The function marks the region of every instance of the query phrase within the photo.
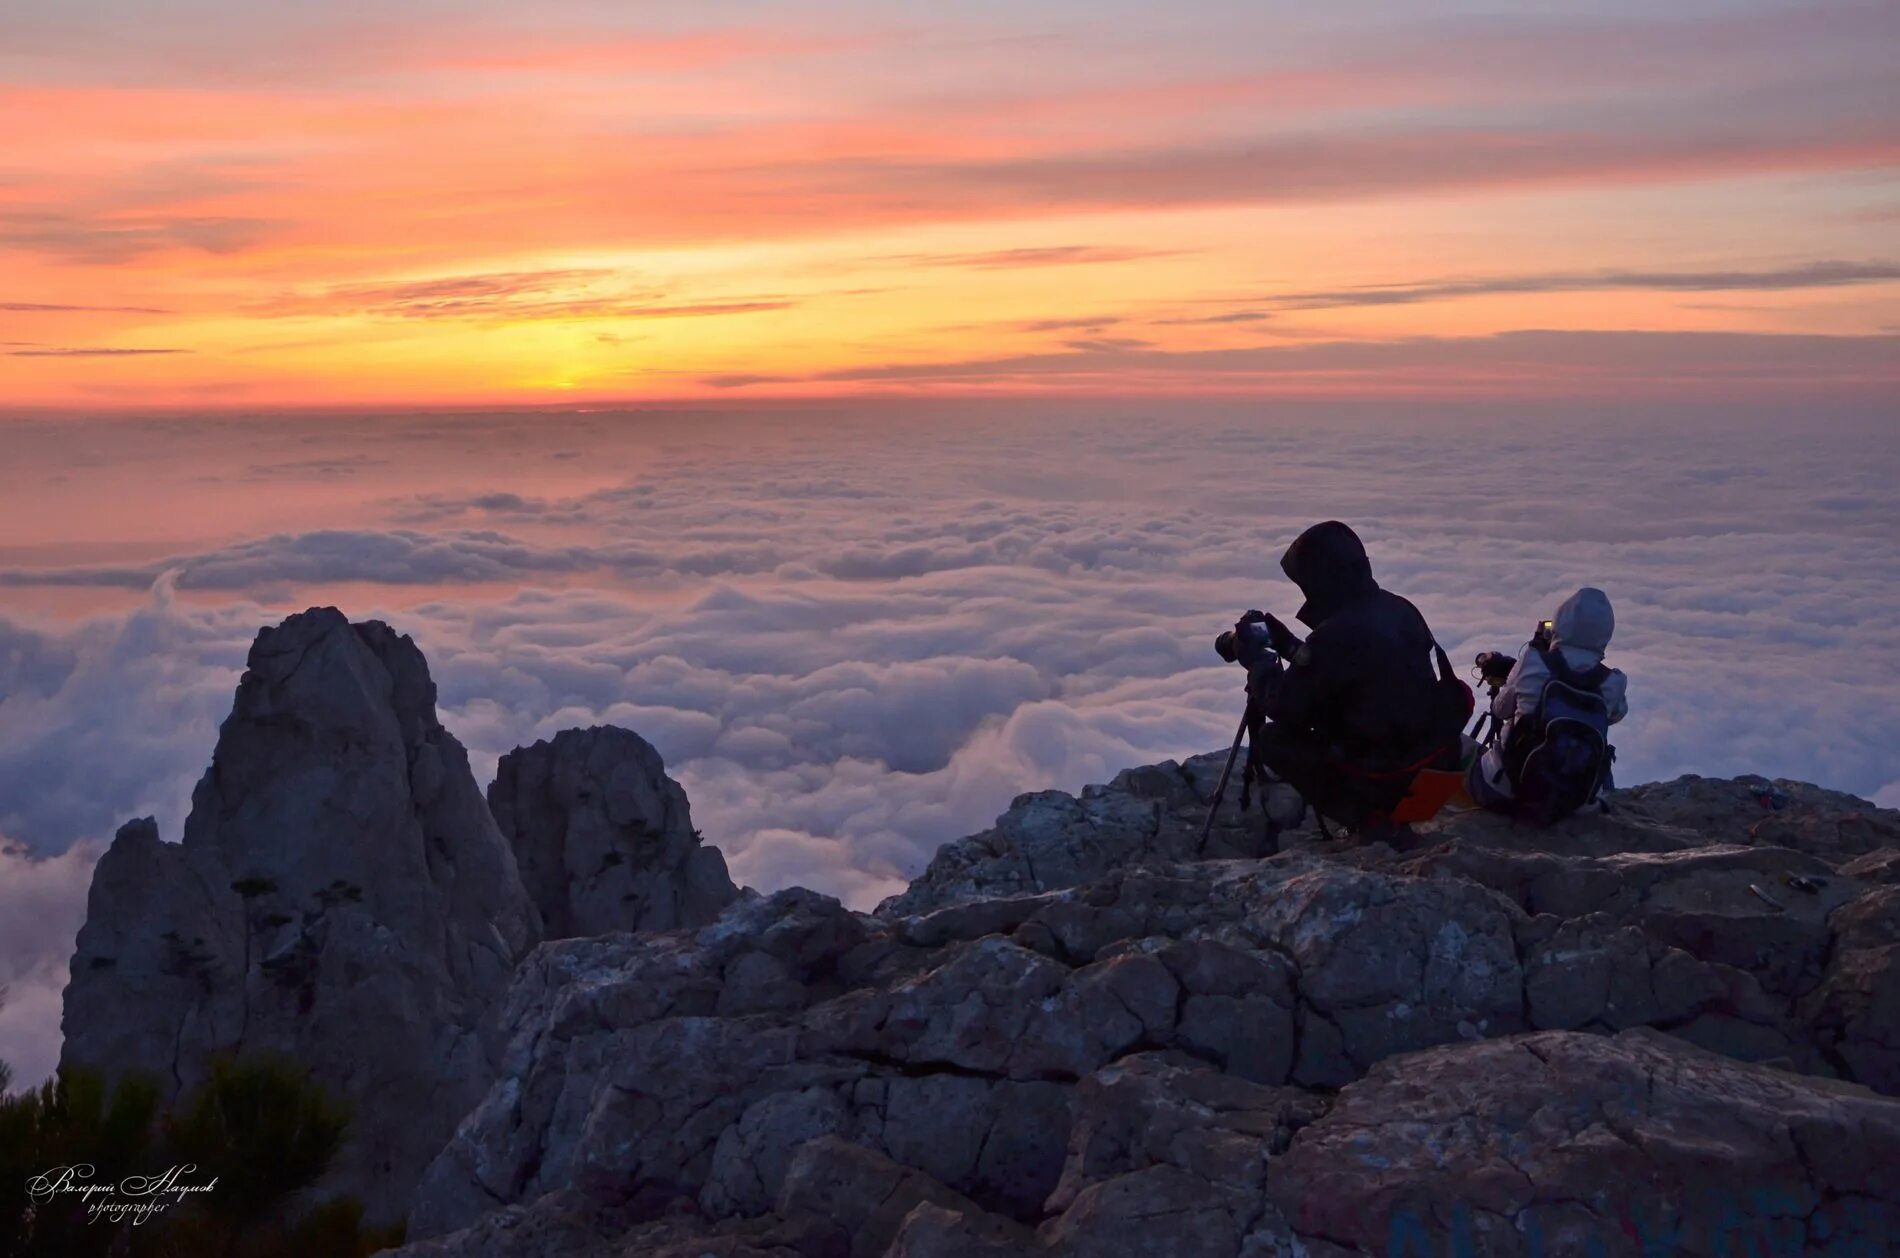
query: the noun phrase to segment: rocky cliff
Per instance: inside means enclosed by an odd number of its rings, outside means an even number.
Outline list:
[[[461,745],[439,724],[428,666],[412,641],[375,622],[352,625],[334,609],[313,609],[259,633],[178,844],[164,843],[150,819],[128,823],[98,864],[66,994],[64,1064],[155,1074],[172,1094],[196,1086],[216,1053],[289,1052],[355,1106],[354,1140],[331,1187],[361,1197],[373,1218],[402,1218],[419,1174],[496,1076],[482,1029],[522,955],[543,935],[541,912],[520,877],[622,852],[631,869],[653,870],[641,904],[592,905],[589,881],[570,894],[556,875],[536,881],[561,933],[571,933],[576,902],[588,927],[703,923],[735,894],[715,851],[696,848],[681,795],[646,744],[624,731],[578,732],[515,754],[506,835],[483,799]]]
[[[156,1069],[186,1085],[214,1049],[283,1046],[359,1102],[365,1143],[345,1172],[373,1202],[410,1204],[410,1255],[935,1256],[1162,1255],[1886,1253],[1900,1237],[1900,814],[1802,784],[1685,779],[1616,793],[1611,810],[1536,832],[1473,813],[1434,822],[1413,851],[1338,842],[1295,828],[1266,856],[1257,817],[1228,808],[1205,842],[1199,830],[1217,759],[1130,769],[1105,786],[1021,797],[991,830],[946,846],[907,891],[866,914],[809,891],[736,892],[650,747],[625,730],[574,731],[510,755],[482,808],[459,748],[438,726],[421,656],[385,628],[314,611],[262,635],[180,846],[134,822],[101,862],[67,1000],[68,1060]]]
[[[1749,783],[1690,779],[1618,793],[1613,808],[1539,833],[1471,813],[1432,824],[1415,852],[1329,843],[1302,829],[1262,860],[1254,818],[1231,813],[1204,846],[1198,829],[1217,760],[1135,769],[1077,798],[1051,792],[1021,798],[992,830],[946,847],[908,892],[866,915],[797,889],[740,903],[703,930],[548,943],[523,963],[500,1017],[513,1030],[500,1081],[429,1170],[418,1193],[408,1254],[876,1255],[1160,1255],[1884,1253],[1900,1240],[1900,886],[1900,814],[1797,783],[1780,783],[1786,807],[1767,809]]]

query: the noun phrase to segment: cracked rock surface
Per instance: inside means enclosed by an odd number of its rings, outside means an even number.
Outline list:
[[[666,774],[659,753],[636,733],[611,726],[569,730],[503,756],[487,800],[541,917],[546,939],[588,936],[619,930],[667,930],[706,924],[738,895],[718,848],[700,845],[684,790]]]
[[[1026,795],[988,832],[947,846],[907,892],[864,915],[802,889],[742,899],[700,929],[548,942],[524,961],[498,1015],[511,1034],[500,1078],[423,1178],[405,1253],[430,1254],[1119,1255],[1569,1254],[1884,1253],[1900,1236],[1900,1112],[1894,973],[1900,902],[1888,876],[1896,816],[1847,797],[1783,782],[1788,806],[1770,813],[1746,784],[1690,779],[1619,793],[1614,810],[1535,832],[1472,813],[1433,822],[1414,851],[1352,846],[1296,828],[1263,858],[1258,816],[1229,808],[1204,846],[1199,827],[1218,759],[1135,769],[1079,796]]]

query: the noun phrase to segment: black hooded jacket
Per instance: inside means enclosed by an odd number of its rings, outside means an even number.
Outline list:
[[[1280,563],[1284,572],[1301,589],[1306,601],[1295,616],[1313,632],[1288,660],[1287,670],[1265,702],[1266,715],[1277,725],[1336,746],[1345,759],[1375,772],[1413,763],[1444,741],[1443,705],[1434,664],[1434,638],[1422,614],[1407,600],[1381,588],[1373,578],[1364,545],[1350,527],[1336,520],[1311,526],[1292,543]]]

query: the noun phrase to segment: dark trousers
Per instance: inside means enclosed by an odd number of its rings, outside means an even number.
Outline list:
[[[1409,784],[1405,777],[1381,780],[1355,775],[1331,746],[1268,722],[1253,735],[1250,755],[1278,778],[1292,786],[1315,812],[1349,829],[1358,829],[1372,816],[1389,812],[1405,795]]]

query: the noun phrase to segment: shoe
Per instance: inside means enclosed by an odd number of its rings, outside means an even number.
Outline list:
[[[1408,823],[1396,827],[1391,835],[1385,839],[1398,853],[1410,853],[1425,848],[1429,842],[1427,838],[1418,834]]]

